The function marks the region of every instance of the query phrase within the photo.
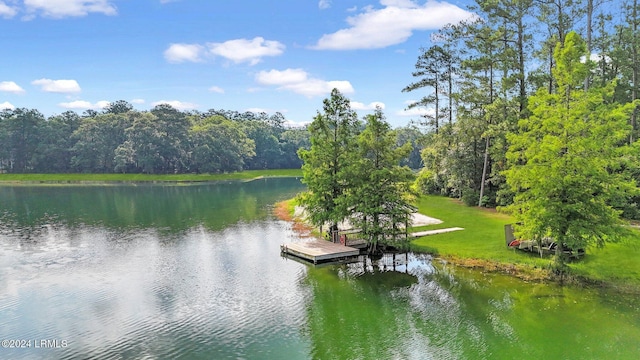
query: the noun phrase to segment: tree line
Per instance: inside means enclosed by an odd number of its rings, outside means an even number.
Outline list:
[[[420,121],[426,133],[422,157],[425,167],[420,178],[423,191],[461,198],[469,205],[500,206],[512,203],[514,194],[506,182],[505,172],[510,165],[506,155],[509,148],[508,134],[518,132],[518,122],[531,116],[530,98],[541,88],[556,94],[560,89],[556,75],[558,61],[554,53],[557,44],[564,44],[569,33],[574,32],[584,41],[584,50],[576,61],[586,64],[585,72],[579,75],[583,91],[612,88],[606,102],[622,105],[634,103],[640,95],[640,5],[638,0],[630,0],[605,2],[592,0],[575,1],[555,0],[478,0],[470,8],[478,17],[459,24],[447,26],[432,35],[432,46],[421,49],[413,74],[415,81],[404,88],[404,92],[419,94],[419,99],[409,106],[431,109]],[[637,105],[628,116],[627,144],[634,143],[640,134]],[[635,200],[621,205],[627,217],[640,217]],[[628,169],[636,179],[640,178],[638,170]]]
[[[638,0],[611,1],[519,0],[479,0],[470,8],[479,16],[463,23],[447,26],[432,36],[432,46],[421,50],[413,74],[415,81],[402,90],[423,95],[410,106],[431,109],[421,120],[421,125],[426,128],[422,154],[424,166],[417,181],[420,191],[461,198],[468,205],[499,206],[510,212],[517,220],[516,235],[526,239],[552,238],[558,244],[555,269],[562,273],[566,270],[563,249],[580,249],[623,238],[625,233],[619,217],[638,219],[640,164],[638,111],[640,82],[640,5]]]
[[[298,149],[310,147],[308,128],[287,126],[284,116],[280,113],[273,114],[220,110],[182,112],[166,104],[159,105],[148,111],[137,111],[126,101],[120,100],[110,104],[100,112],[89,110],[80,115],[72,110],[46,118],[36,109],[21,108],[0,110],[0,172],[21,173],[139,173],[160,174],[183,173],[216,173],[258,169],[300,168],[302,163],[297,154]],[[412,143],[412,152],[402,161],[416,169],[421,163],[419,143],[420,133],[415,127],[406,127],[401,130],[403,135],[399,141]]]
[[[126,101],[116,101],[105,108],[103,112],[88,111],[80,115],[70,111],[46,119],[38,110],[22,109],[0,111],[0,171],[18,173],[32,172],[53,173],[83,172],[88,173],[108,173],[112,172],[161,174],[174,173],[215,173],[237,171],[245,169],[290,168],[299,168],[301,163],[296,153],[299,148],[309,146],[308,132],[303,128],[287,127],[283,116],[279,113],[272,115],[222,110],[212,110],[203,113],[179,111],[168,105],[159,105],[148,111],[137,111]]]

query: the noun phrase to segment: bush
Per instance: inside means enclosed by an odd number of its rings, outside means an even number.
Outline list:
[[[413,185],[414,189],[418,192],[422,194],[439,194],[441,190],[438,184],[437,179],[437,175],[433,171],[423,168],[419,173]]]
[[[462,192],[462,196],[461,201],[468,206],[474,206],[478,205],[479,195],[479,191],[469,188],[465,188]]]

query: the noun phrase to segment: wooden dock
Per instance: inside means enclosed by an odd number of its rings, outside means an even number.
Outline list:
[[[311,240],[311,241],[291,243],[281,245],[281,253],[285,255],[289,255],[304,259],[316,264],[323,262],[333,261],[355,257],[360,254],[360,250],[356,248],[342,245],[343,244],[329,242],[324,240]]]

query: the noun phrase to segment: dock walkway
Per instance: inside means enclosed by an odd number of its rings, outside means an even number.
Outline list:
[[[445,228],[441,229],[431,230],[416,232],[410,234],[411,237],[419,237],[433,235],[439,234],[456,231],[464,230],[464,228],[457,227],[454,227],[450,228]]]

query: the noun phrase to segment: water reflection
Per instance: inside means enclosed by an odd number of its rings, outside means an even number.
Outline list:
[[[456,358],[455,349],[450,342],[449,332],[459,315],[457,301],[433,279],[437,271],[428,256],[412,254],[393,255],[388,253],[381,259],[372,260],[364,257],[361,262],[328,268],[309,269],[306,285],[312,288],[314,302],[307,310],[313,345],[313,357],[319,359],[339,357],[353,359],[385,358],[394,359]],[[434,331],[435,337],[431,337],[423,332],[425,324],[444,331]]]
[[[284,178],[280,179],[261,179],[248,182],[235,181],[184,185],[157,185],[67,186],[0,186],[0,235],[18,236],[27,240],[39,237],[43,227],[52,224],[62,224],[68,227],[91,225],[115,229],[152,228],[162,233],[169,233],[188,230],[196,226],[203,226],[210,230],[222,230],[229,224],[267,217],[269,210],[267,204],[271,204],[287,195],[292,196],[304,188],[299,179]]]
[[[640,304],[637,298],[607,291],[526,283],[510,277],[457,268],[422,254],[388,254],[379,259],[317,268],[279,257],[279,244],[299,240],[291,225],[269,216],[271,204],[294,195],[302,186],[296,180],[251,183],[213,184],[166,189],[162,186],[132,187],[70,187],[0,188],[0,338],[68,340],[66,349],[3,349],[0,358],[172,358],[407,359],[537,359],[635,358],[640,351]]]
[[[56,349],[2,349],[1,358],[266,358],[278,358],[287,353],[302,359],[306,357],[308,346],[301,334],[304,321],[303,307],[308,293],[297,286],[304,276],[304,268],[293,262],[281,263],[278,244],[294,234],[286,223],[273,220],[267,215],[272,202],[292,195],[290,184],[288,191],[277,190],[277,194],[251,196],[254,205],[240,205],[232,220],[226,221],[204,219],[202,213],[194,220],[202,223],[185,230],[181,224],[170,228],[125,226],[118,220],[85,216],[83,222],[61,221],[45,224],[44,211],[29,219],[24,212],[12,215],[15,228],[0,234],[0,337],[22,339],[58,339],[68,341],[68,347]],[[209,204],[225,213],[223,201]],[[203,194],[184,202],[199,203]],[[254,191],[269,192],[268,187]]]
[[[562,288],[547,284],[528,284],[510,277],[457,268],[421,255],[409,254],[406,265],[389,266],[389,255],[381,260],[368,260],[353,264],[309,269],[304,286],[312,289],[313,301],[307,307],[308,324],[312,343],[312,357],[318,359],[333,358],[356,359],[384,358],[393,359],[526,359],[552,358],[575,359],[615,357],[620,359],[633,358],[640,350],[640,328],[638,324],[637,299],[630,297],[614,308],[604,305],[600,300],[600,293],[591,290],[566,287]],[[603,338],[603,331],[608,331],[608,337]],[[603,322],[607,324],[607,330],[602,329]]]

